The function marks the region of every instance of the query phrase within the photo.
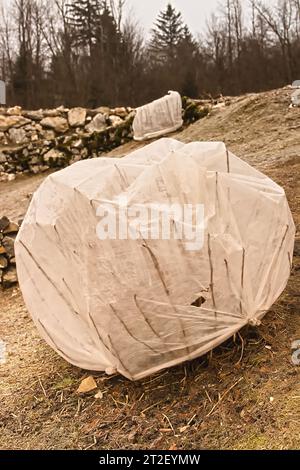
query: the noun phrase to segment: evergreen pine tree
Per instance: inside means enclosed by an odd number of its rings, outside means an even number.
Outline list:
[[[109,4],[108,0],[76,0],[68,4],[68,21],[74,42],[77,58],[77,63],[80,70],[80,79],[86,76],[85,85],[86,94],[87,96],[86,101],[89,106],[96,107],[99,103],[112,104],[118,96],[119,87],[118,82],[118,68],[122,37],[117,25]]]
[[[196,41],[193,37],[187,25],[184,25],[183,36],[179,43],[177,47],[177,69],[180,70],[180,90],[182,94],[191,97],[197,97],[198,91],[197,67],[199,56],[199,49],[198,45]]]
[[[150,50],[154,59],[158,61],[173,60],[176,56],[176,49],[181,40],[184,38],[184,32],[185,28],[181,13],[176,11],[174,7],[170,4],[168,4],[165,10],[160,12],[152,30],[152,38],[150,44]]]
[[[90,55],[95,40],[98,18],[101,12],[103,1],[101,0],[75,0],[67,5],[68,11],[68,20],[70,25],[73,29],[74,36],[76,40],[76,45],[79,46],[88,47]]]

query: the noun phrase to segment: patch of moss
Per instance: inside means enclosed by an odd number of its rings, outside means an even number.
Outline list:
[[[209,111],[209,108],[205,106],[200,106],[193,102],[192,102],[187,105],[187,106],[184,111],[183,115],[183,119],[185,123],[192,123],[208,115]]]
[[[181,97],[182,101],[182,108],[185,110],[188,104],[189,100],[190,99],[186,96],[183,96]]]
[[[67,376],[60,381],[55,384],[54,383],[53,389],[56,390],[61,390],[69,387],[73,385],[76,381],[73,377]]]
[[[114,139],[113,146],[116,147],[127,141],[131,139],[129,136],[131,132],[132,123],[135,116],[131,116],[128,118],[121,124],[116,128],[114,135]]]
[[[274,442],[273,444],[270,442],[265,434],[257,433],[249,433],[249,435],[246,434],[235,446],[234,444],[234,449],[241,450],[239,449],[248,450],[258,450],[269,449],[273,447],[274,447]]]

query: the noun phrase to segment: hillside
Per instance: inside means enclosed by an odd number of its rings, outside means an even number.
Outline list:
[[[285,449],[300,448],[299,422],[300,418],[300,368],[291,364],[291,342],[300,338],[300,230],[300,108],[289,109],[291,89],[285,88],[265,93],[253,94],[232,99],[228,106],[216,108],[206,117],[171,136],[185,142],[196,140],[223,140],[230,150],[272,178],[285,188],[297,229],[292,275],[285,291],[263,320],[260,328],[246,327],[239,334],[209,354],[182,365],[163,371],[142,381],[133,383],[118,375],[93,374],[101,393],[96,399],[94,393],[78,396],[76,390],[80,382],[88,373],[68,364],[54,353],[39,336],[27,312],[18,288],[0,291],[0,337],[7,343],[8,357],[6,364],[0,366],[0,448],[19,449],[87,449],[143,448],[178,449]],[[14,219],[21,218],[25,213],[31,194],[44,178],[43,174],[18,178],[14,181],[0,183],[0,213]],[[113,150],[109,155],[120,156],[142,145],[132,141]]]

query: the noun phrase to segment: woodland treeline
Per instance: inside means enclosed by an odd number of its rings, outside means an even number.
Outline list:
[[[207,22],[206,30],[197,36],[193,36],[181,13],[169,3],[163,11],[157,13],[157,18],[149,35],[133,20],[131,15],[126,14],[126,0],[5,0],[0,11],[0,78],[7,83],[8,105],[18,104],[26,108],[52,107],[60,105],[89,107],[127,105],[136,106],[158,97],[172,89],[191,97],[206,97],[220,94],[235,95],[247,92],[260,91],[282,86],[300,77],[300,0],[276,0],[271,4],[262,0],[249,0],[247,7],[243,8],[240,0],[221,0],[219,8]]]

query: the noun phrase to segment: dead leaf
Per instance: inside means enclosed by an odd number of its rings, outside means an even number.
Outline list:
[[[186,431],[188,428],[189,430],[189,427],[191,426],[188,425],[180,427],[179,432],[182,433]]]
[[[93,377],[91,376],[86,377],[88,378],[83,379],[79,386],[77,390],[77,393],[86,393],[91,391],[97,388],[97,385]]]
[[[93,396],[97,399],[102,399],[103,398],[103,394],[102,391],[99,391]]]
[[[168,450],[178,450],[176,443],[173,443],[169,448]]]

